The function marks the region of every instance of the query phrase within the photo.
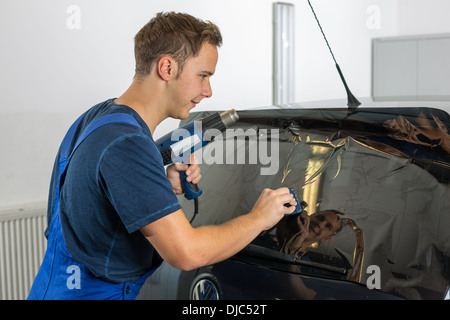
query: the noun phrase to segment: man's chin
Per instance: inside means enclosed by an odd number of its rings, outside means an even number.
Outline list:
[[[189,117],[190,113],[193,108],[192,108],[190,109],[189,109],[185,111],[181,114],[181,118],[179,119],[183,120],[187,119]]]
[[[190,111],[194,108],[190,108],[186,107],[184,108],[172,116],[172,118],[182,120],[184,120],[188,118],[190,114]]]

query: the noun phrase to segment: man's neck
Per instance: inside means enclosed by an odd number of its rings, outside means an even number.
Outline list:
[[[156,128],[161,122],[167,118],[167,116],[164,112],[163,104],[161,98],[162,94],[158,87],[159,83],[154,83],[155,81],[148,77],[144,79],[135,79],[130,86],[114,103],[125,105],[135,110],[149,127],[151,133],[153,134]]]

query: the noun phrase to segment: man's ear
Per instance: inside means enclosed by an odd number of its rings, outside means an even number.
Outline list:
[[[157,71],[159,76],[165,81],[170,80],[170,79],[175,77],[177,71],[177,67],[176,63],[172,58],[168,56],[163,56],[165,57],[160,58],[157,65]]]

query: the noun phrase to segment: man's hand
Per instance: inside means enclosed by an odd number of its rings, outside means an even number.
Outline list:
[[[172,188],[175,194],[179,195],[185,193],[180,180],[180,176],[179,171],[186,171],[187,181],[196,184],[201,180],[201,174],[200,169],[198,166],[198,162],[194,154],[191,154],[190,159],[190,165],[181,163],[175,163],[168,166],[166,172],[168,178],[172,185]]]
[[[309,234],[310,218],[306,211],[302,211],[300,215],[298,215],[297,221],[297,225],[299,229],[300,233],[302,233],[303,237],[302,242]]]
[[[205,225],[193,228],[181,209],[141,228],[143,234],[166,262],[180,270],[192,270],[199,267],[213,264],[228,258],[240,251],[260,234],[263,230],[267,230],[275,224],[286,214],[292,213],[295,209],[296,202],[288,188],[282,188],[275,190],[265,189],[257,201],[251,212],[237,217],[219,225]],[[284,203],[289,203],[291,207],[285,207]],[[173,167],[174,173],[179,173]],[[178,175],[174,175],[179,179]]]
[[[295,209],[297,203],[287,187],[283,187],[275,190],[268,189],[264,189],[261,194],[250,213],[256,215],[261,218],[265,225],[263,226],[264,230],[270,229],[273,226],[282,218],[287,214],[291,214]],[[290,207],[283,206],[288,203]]]
[[[300,258],[303,252],[301,249],[304,242],[308,236],[310,231],[310,218],[306,211],[302,211],[297,218],[297,226],[299,231],[297,232],[289,238],[285,239],[285,243],[281,249],[282,252],[295,256]]]

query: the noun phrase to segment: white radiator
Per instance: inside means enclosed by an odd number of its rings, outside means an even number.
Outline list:
[[[19,300],[26,299],[44,256],[46,247],[47,241],[43,234],[47,224],[46,209],[39,208],[32,210],[19,210],[13,213],[0,214],[0,300]]]

